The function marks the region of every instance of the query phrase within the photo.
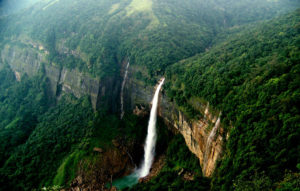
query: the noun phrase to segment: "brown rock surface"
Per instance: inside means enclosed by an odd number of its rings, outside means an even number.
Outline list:
[[[103,153],[103,149],[96,147],[95,148],[94,146],[93,151],[101,153]]]
[[[212,131],[217,124],[217,120],[220,116],[220,112],[216,111],[212,111],[213,109],[209,107],[209,104],[205,105],[200,103],[193,103],[199,107],[200,112],[203,116],[196,120],[191,120],[186,117],[182,112],[178,110],[176,106],[166,100],[168,98],[163,98],[161,106],[159,109],[159,114],[165,121],[167,125],[174,127],[182,134],[189,149],[193,153],[199,158],[200,165],[202,169],[204,176],[210,177],[214,171],[216,164],[217,160],[221,157],[223,149],[223,144],[224,142],[223,137],[226,135],[221,122],[215,129],[215,131]]]
[[[119,148],[112,148],[105,151],[105,152],[100,148],[95,147],[94,150],[102,150],[102,155],[96,155],[97,158],[96,161],[84,160],[79,163],[79,169],[77,173],[79,175],[71,182],[70,186],[69,191],[75,191],[79,190],[94,191],[98,190],[104,191],[117,190],[114,187],[110,188],[106,188],[106,183],[108,183],[115,177],[119,177],[127,175],[131,172],[134,167],[128,155],[126,154],[124,155],[123,149]]]

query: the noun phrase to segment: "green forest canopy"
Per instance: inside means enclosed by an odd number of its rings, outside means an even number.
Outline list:
[[[180,62],[171,67],[167,73],[168,84],[167,95],[174,99],[178,105],[184,106],[187,114],[195,108],[189,101],[192,97],[199,97],[208,101],[215,107],[222,110],[222,121],[227,125],[227,129],[230,133],[230,138],[226,146],[226,154],[218,166],[213,179],[216,190],[227,190],[232,189],[232,180],[239,182],[243,180],[249,180],[249,177],[254,178],[254,174],[264,172],[273,182],[281,179],[285,170],[295,170],[300,158],[299,154],[300,146],[298,142],[300,135],[300,114],[298,105],[300,100],[300,34],[300,13],[298,9],[298,11],[270,22],[266,22],[254,28],[240,32],[214,47],[206,53],[201,54]],[[193,113],[189,113],[192,118]]]
[[[69,68],[76,68],[100,77],[107,75],[119,75],[119,64],[125,57],[130,57],[132,64],[145,66],[148,71],[146,80],[155,81],[154,77],[165,74],[168,80],[165,86],[167,95],[179,105],[189,117],[196,118],[197,110],[189,99],[197,97],[208,101],[214,107],[222,111],[222,121],[230,133],[230,138],[226,145],[224,157],[219,163],[211,184],[213,190],[242,190],[246,187],[254,187],[258,185],[257,189],[286,187],[291,188],[298,184],[295,177],[299,177],[299,145],[297,141],[300,133],[299,96],[300,31],[299,10],[291,14],[258,24],[253,22],[268,19],[297,7],[297,1],[252,1],[248,0],[238,1],[174,1],[170,0],[158,1],[147,1],[141,4],[137,1],[102,0],[98,1],[61,0],[54,3],[40,2],[16,15],[0,17],[0,47],[29,45],[33,42],[43,45],[49,53],[48,58],[49,63]],[[0,137],[3,142],[0,146],[0,185],[2,190],[27,190],[52,185],[54,176],[61,185],[74,178],[74,173],[68,172],[66,177],[57,171],[65,159],[72,159],[76,156],[83,156],[80,145],[95,139],[104,145],[119,132],[120,122],[116,117],[109,116],[97,119],[87,98],[77,99],[68,95],[55,105],[54,98],[50,96],[48,80],[43,73],[31,78],[25,75],[20,82],[16,81],[13,71],[2,63],[0,73]],[[170,183],[180,187],[193,189],[195,185],[178,178],[172,165],[177,165],[190,170],[196,166],[196,161],[186,147],[177,148],[179,152],[173,155],[171,151],[182,145],[183,140],[173,138],[167,154],[167,165],[157,179],[147,184],[144,188],[166,187]],[[202,178],[200,174],[197,179],[206,190],[210,181]],[[132,129],[136,124],[136,118],[125,122]],[[106,126],[95,125],[100,119],[104,121]],[[130,134],[142,133],[129,130],[125,133]],[[111,122],[111,129],[104,128]],[[90,138],[93,133],[99,137]],[[139,189],[139,185],[132,190]]]

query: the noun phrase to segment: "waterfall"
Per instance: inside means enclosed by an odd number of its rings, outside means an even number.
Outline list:
[[[128,73],[129,63],[129,61],[126,66],[126,68],[123,80],[121,87],[120,101],[121,105],[121,114],[120,118],[122,119],[124,115],[125,111],[124,113],[124,97],[123,99],[124,93],[124,89]]]
[[[210,145],[213,139],[214,138],[218,128],[220,124],[220,116],[219,116],[216,122],[214,127],[210,133],[210,134],[207,141],[207,145]]]
[[[210,133],[206,143],[205,153],[204,155],[203,170],[204,171],[206,170],[207,162],[210,152],[211,148],[211,144],[213,140],[214,139],[218,128],[219,128],[220,124],[221,117],[220,119],[221,114],[222,113],[220,113],[218,118],[211,132]]]
[[[135,169],[133,173],[128,176],[115,180],[112,184],[118,188],[119,189],[130,187],[138,183],[139,178],[142,178],[148,175],[150,171],[154,157],[155,152],[156,136],[156,127],[157,109],[159,97],[159,93],[162,86],[164,82],[164,78],[163,78],[156,89],[152,102],[152,106],[148,126],[147,136],[145,141],[144,152],[144,156],[143,161],[140,167],[141,168]],[[128,152],[127,152],[131,159],[133,159],[132,158]],[[123,88],[123,84],[125,84],[124,80],[122,86]],[[128,62],[127,69],[129,64]],[[127,71],[125,74],[126,75]],[[126,77],[123,78],[125,79]]]
[[[209,111],[209,102],[208,102],[206,107],[205,110],[204,115],[205,113],[205,117],[208,115]]]
[[[157,109],[159,97],[159,93],[162,86],[164,82],[164,77],[159,84],[156,90],[152,101],[152,105],[148,127],[147,135],[144,148],[144,157],[143,162],[140,169],[138,171],[140,179],[141,178],[146,176],[149,174],[150,170],[154,157],[156,141],[157,136],[156,133],[156,127]]]

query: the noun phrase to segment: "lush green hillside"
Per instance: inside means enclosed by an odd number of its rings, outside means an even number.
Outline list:
[[[180,62],[171,67],[167,74],[168,84],[168,95],[174,99],[178,105],[184,106],[186,112],[189,116],[196,117],[197,111],[190,98],[198,97],[208,101],[212,105],[222,111],[223,121],[230,133],[230,137],[226,147],[225,156],[219,164],[213,179],[213,187],[217,190],[228,190],[233,189],[233,180],[237,182],[238,186],[250,186],[242,181],[257,181],[264,176],[268,177],[269,185],[284,178],[285,170],[296,171],[300,161],[298,140],[300,136],[299,126],[300,118],[299,112],[300,74],[299,68],[300,58],[300,24],[300,10],[296,12],[272,21],[263,23],[256,27],[247,29],[230,37],[224,42],[217,45],[207,52]]]
[[[31,78],[25,75],[20,82],[15,79],[15,75],[9,67],[5,65],[0,70],[0,109],[1,122],[0,131],[1,142],[0,149],[0,183],[1,185],[0,190],[31,190],[36,188],[57,186],[55,188],[68,187],[70,183],[78,174],[79,168],[83,168],[85,176],[90,176],[98,170],[102,168],[110,168],[110,165],[95,167],[90,167],[107,156],[106,153],[98,154],[93,151],[95,147],[100,148],[110,153],[116,152],[112,143],[112,139],[120,139],[125,144],[130,143],[135,145],[127,148],[132,153],[137,164],[140,159],[140,146],[144,141],[148,117],[143,118],[127,113],[122,121],[116,116],[101,112],[94,112],[91,105],[90,100],[86,97],[78,99],[70,95],[64,95],[55,106],[54,101],[49,92],[48,81],[40,71],[39,75]],[[157,153],[162,153],[167,146],[170,134],[161,121],[158,130],[159,132]],[[110,180],[109,174],[101,174],[97,181]],[[80,166],[82,160],[87,166]],[[99,182],[100,186],[104,182]]]
[[[117,115],[92,109],[89,98],[85,97],[78,99],[66,93],[61,97],[55,97],[50,92],[50,85],[43,69],[35,76],[22,75],[20,82],[16,78],[17,74],[8,66],[9,61],[2,58],[3,50],[20,46],[22,51],[27,47],[47,57],[45,64],[68,68],[75,68],[101,79],[108,76],[116,76],[120,78],[121,63],[125,60],[130,59],[133,80],[153,85],[162,74],[166,76],[165,93],[191,119],[199,118],[200,114],[193,102],[195,98],[202,101],[221,111],[223,127],[230,135],[225,147],[224,156],[219,162],[215,172],[211,179],[202,176],[198,160],[188,149],[180,135],[173,136],[160,120],[157,153],[166,155],[166,163],[159,175],[146,184],[139,184],[128,190],[167,190],[171,189],[194,190],[261,190],[274,189],[289,190],[299,187],[300,149],[298,141],[300,134],[299,98],[300,94],[300,34],[300,10],[280,17],[276,17],[299,7],[298,0],[212,0],[77,0],[41,0],[32,6],[7,16],[0,16],[0,190],[29,190],[56,185],[68,188],[78,173],[83,174],[90,183],[100,187],[106,182],[125,174],[112,172],[100,165],[106,163],[106,167],[110,167],[114,155],[128,156],[111,141],[119,140],[133,152],[138,152],[132,159],[138,164],[142,154],[140,152],[144,140],[148,116],[139,117],[127,113],[122,121]],[[182,169],[193,174],[193,180],[186,180],[183,175],[178,175]],[[93,148],[102,148],[104,152],[94,153]],[[0,15],[5,14],[1,6]]]
[[[210,44],[215,35],[226,27],[269,18],[295,8],[295,2],[287,0],[276,1],[255,1],[245,0],[237,2],[219,1],[200,1],[196,0],[184,1],[165,0],[159,1],[145,0],[141,1],[133,0],[114,1],[102,0],[90,0],[86,1],[74,0],[41,1],[31,8],[25,10],[18,15],[10,16],[2,20],[1,37],[5,43],[15,41],[29,44],[33,42],[44,45],[50,53],[49,58],[50,62],[72,68],[76,67],[95,75],[102,76],[114,74],[119,68],[118,64],[126,57],[130,57],[132,63],[146,66],[150,75],[148,80],[152,80],[152,76],[163,73],[166,66],[205,50]]]
[[[76,101],[70,97],[63,98],[57,106],[49,110],[49,106],[51,106],[53,102],[48,91],[47,80],[42,75],[31,78],[24,76],[21,82],[17,82],[13,73],[9,68],[6,67],[0,71],[1,86],[0,91],[1,109],[0,113],[1,119],[0,133],[1,141],[0,153],[1,157],[0,169],[1,185],[1,190],[29,190],[40,185],[45,185],[56,172],[54,169],[57,169],[63,157],[67,155],[71,148],[82,140],[79,138],[85,137],[87,132],[91,128],[84,128],[87,124],[88,120],[93,117],[92,109],[88,100]]]
[[[0,70],[0,118],[1,140],[0,159],[1,157],[0,165],[2,166],[7,159],[11,155],[12,150],[8,148],[14,148],[24,143],[36,125],[38,116],[46,111],[47,107],[51,104],[52,101],[48,91],[47,80],[41,76],[37,76],[30,80],[26,75],[21,83],[16,81],[14,74],[6,65],[4,68]]]

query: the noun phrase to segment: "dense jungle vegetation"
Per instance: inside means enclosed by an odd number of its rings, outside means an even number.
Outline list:
[[[201,115],[193,100],[199,100],[222,112],[222,124],[229,133],[229,139],[225,144],[223,154],[212,177],[203,177],[199,161],[188,149],[182,136],[173,132],[159,118],[157,154],[166,156],[165,164],[158,176],[146,183],[140,183],[126,190],[300,190],[300,126],[299,100],[300,96],[300,5],[298,0],[211,0],[72,0],[32,0],[15,7],[22,0],[0,1],[0,190],[40,190],[43,186],[47,190],[58,190],[62,188],[68,188],[82,167],[81,163],[100,165],[104,156],[93,151],[95,147],[114,153],[116,149],[111,140],[125,140],[124,144],[133,143],[137,145],[129,150],[132,154],[143,145],[149,116],[137,117],[127,110],[124,118],[120,121],[118,113],[109,113],[99,109],[93,110],[90,98],[86,96],[79,98],[64,92],[60,98],[50,92],[50,81],[42,67],[36,75],[21,74],[20,82],[10,65],[12,55],[3,55],[6,50],[15,48],[32,50],[46,57],[44,65],[50,65],[60,68],[76,69],[101,80],[114,76],[119,80],[122,72],[121,63],[129,59],[132,72],[131,77],[146,88],[153,87],[161,76],[165,76],[164,94],[190,119],[199,119]],[[96,175],[108,182],[112,179],[108,171]],[[194,180],[185,180],[180,173],[182,171],[193,174]],[[138,164],[142,153],[137,153],[133,160]],[[86,177],[95,172],[88,171]]]
[[[194,97],[202,98],[221,110],[223,120],[230,132],[230,138],[227,144],[227,152],[217,169],[213,181],[217,190],[229,190],[232,186],[232,179],[243,185],[245,180],[257,181],[263,176],[268,178],[269,184],[282,179],[286,170],[298,171],[299,165],[299,148],[298,139],[300,135],[299,123],[300,119],[299,110],[300,80],[299,76],[300,50],[300,27],[300,10],[294,13],[239,33],[229,36],[226,41],[219,44],[207,52],[173,65],[168,72],[169,86],[168,95],[174,99],[178,105],[183,105],[188,115],[193,116],[195,107],[190,99]]]
[[[230,2],[224,0],[212,1],[200,1],[196,0],[182,1],[167,0],[157,1],[145,0],[141,1],[133,0],[115,0],[111,1],[103,0],[90,0],[86,1],[74,0],[65,0],[63,1],[42,1],[27,9],[22,14],[10,16],[2,20],[2,24],[0,40],[5,41],[16,41],[26,44],[35,43],[44,45],[49,52],[49,62],[53,64],[82,70],[98,76],[114,75],[119,69],[118,64],[126,57],[130,57],[132,63],[146,66],[149,75],[146,79],[154,82],[152,77],[164,73],[166,66],[205,50],[210,45],[216,34],[225,28],[233,26],[270,18],[297,7],[297,1],[287,0],[276,2],[243,0],[238,3],[234,1]],[[23,21],[20,25],[18,21]]]
[[[57,105],[53,106],[53,98],[49,97],[47,82],[47,78],[43,77],[43,73],[32,78],[24,77],[21,82],[16,81],[13,71],[6,66],[0,70],[1,112],[1,132],[0,130],[1,144],[0,151],[1,157],[0,176],[1,190],[30,190],[44,186],[58,185],[63,186],[75,178],[79,161],[85,159],[89,161],[95,160],[98,156],[91,150],[95,147],[99,147],[103,149],[108,149],[112,147],[111,140],[118,136],[126,137],[139,143],[144,141],[147,124],[144,120],[128,114],[122,122],[115,115],[109,115],[99,112],[94,113],[90,104],[90,100],[86,97],[78,99],[70,95],[66,95],[59,101]],[[160,142],[159,147],[166,147],[167,139],[159,137]],[[167,129],[160,127],[160,133],[162,137],[166,134]]]
[[[47,87],[47,80],[42,74],[31,79],[25,76],[21,82],[17,82],[12,71],[6,67],[0,71],[1,85],[1,130],[0,134],[1,138],[1,166],[0,170],[1,184],[1,189],[6,190],[29,190],[40,185],[45,185],[45,180],[49,181],[49,177],[56,173],[53,169],[57,169],[62,159],[89,131],[88,121],[93,115],[91,106],[88,100],[75,100],[71,97],[66,97],[62,99],[58,105],[48,110],[48,108],[53,102]]]

